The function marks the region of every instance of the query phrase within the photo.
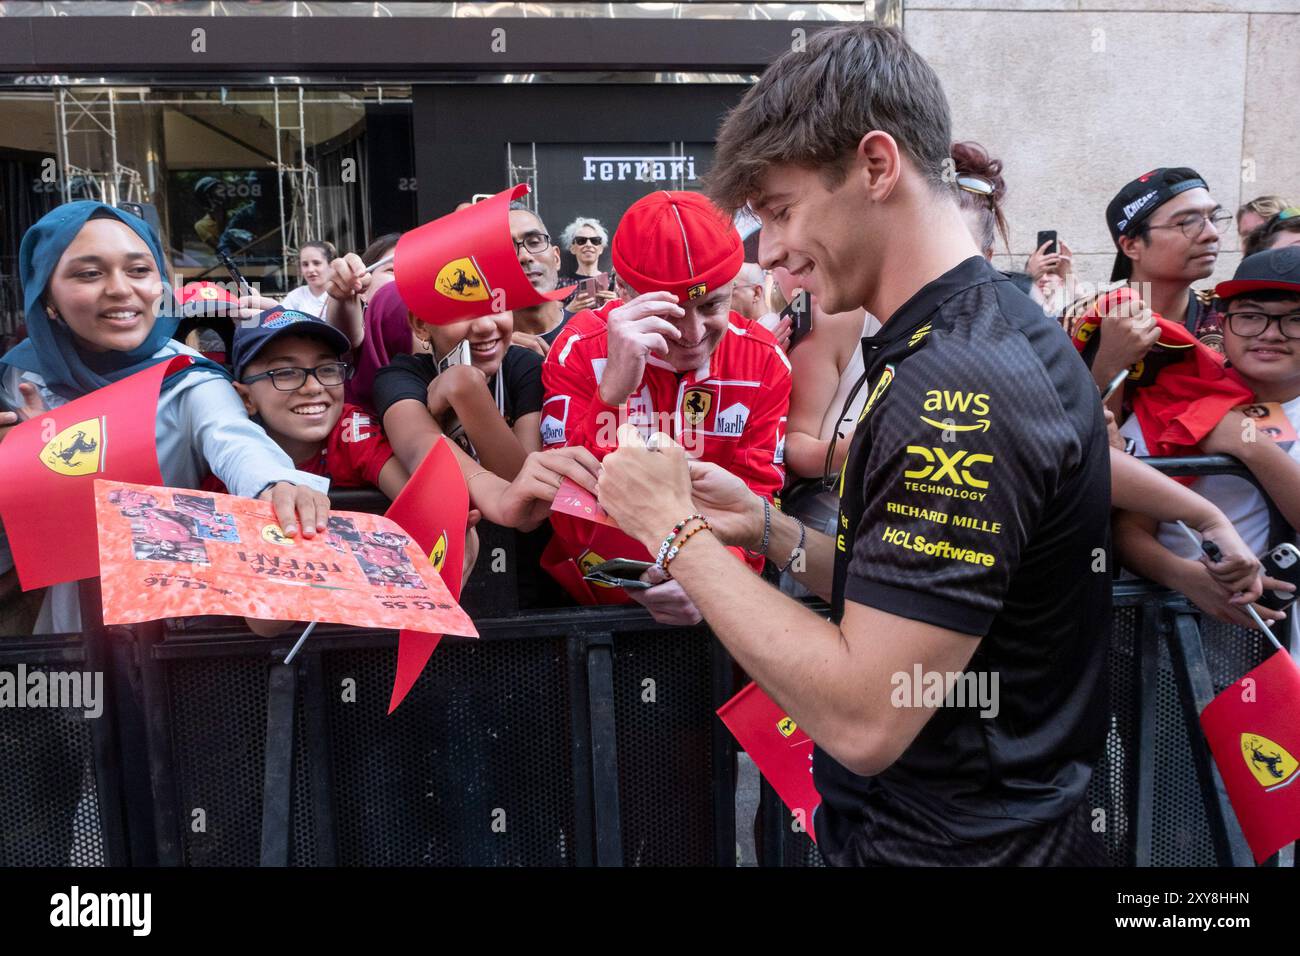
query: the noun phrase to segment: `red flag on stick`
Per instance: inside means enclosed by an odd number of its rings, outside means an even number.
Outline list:
[[[436,443],[385,514],[404,529],[428,556],[456,600],[461,594],[466,527],[469,505],[468,490],[453,452],[445,439]],[[400,631],[396,673],[388,711],[390,715],[410,691],[443,635],[405,630]]]
[[[190,364],[191,358],[179,355],[15,426],[0,446],[0,510],[22,589],[27,590],[99,576],[94,480],[98,478],[150,485],[162,485],[156,450],[156,410],[163,377]]]
[[[1300,668],[1285,650],[1280,650],[1214,698],[1200,715],[1201,724],[1241,827],[1257,863],[1262,862],[1282,847],[1300,838],[1300,705]]]
[[[400,295],[410,310],[427,323],[441,325],[492,313],[524,308],[566,298],[575,287],[571,286],[539,294],[521,269],[509,225],[509,202],[529,193],[527,184],[520,184],[489,199],[429,222],[403,234],[395,249],[394,276]]]
[[[812,770],[813,742],[777,704],[755,683],[750,683],[716,712],[786,805],[800,820],[804,828],[816,843],[816,838],[811,825],[812,815],[822,800],[813,783]]]

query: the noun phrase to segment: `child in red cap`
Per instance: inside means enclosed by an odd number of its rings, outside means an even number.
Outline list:
[[[620,296],[600,309],[577,314],[557,339],[543,367],[542,435],[544,446],[583,446],[599,458],[616,448],[619,424],[635,423],[645,435],[660,431],[677,440],[692,457],[718,464],[742,478],[751,490],[769,500],[784,483],[783,442],[790,390],[790,366],[769,330],[730,310],[732,287],[743,263],[743,244],[731,221],[701,194],[660,191],[643,198],[628,209],[614,234],[611,252]],[[551,519],[557,533],[549,552],[552,560],[588,564],[592,550],[604,558],[646,558],[643,547],[624,535],[558,514]],[[632,595],[664,623],[695,623],[699,612],[670,581]],[[622,593],[596,595],[577,592],[579,601],[626,600]],[[663,581],[652,569],[649,580]]]

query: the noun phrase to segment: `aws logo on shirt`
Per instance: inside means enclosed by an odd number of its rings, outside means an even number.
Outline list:
[[[989,397],[987,393],[975,393],[934,389],[929,389],[926,394],[923,410],[937,415],[955,412],[985,416],[989,415]],[[958,423],[949,415],[940,420],[923,415],[919,416],[924,423],[946,432],[983,431],[987,433],[992,421],[984,416],[971,423]]]

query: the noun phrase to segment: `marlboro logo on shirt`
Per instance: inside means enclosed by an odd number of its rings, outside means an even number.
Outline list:
[[[166,374],[191,364],[188,357],[179,355],[15,426],[0,445],[0,510],[21,585],[24,591],[99,575],[94,480],[100,478],[155,485],[162,484],[156,449],[156,424],[159,389]]]

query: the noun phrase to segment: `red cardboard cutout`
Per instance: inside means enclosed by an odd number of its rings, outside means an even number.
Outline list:
[[[155,425],[159,391],[164,377],[172,371],[190,365],[191,358],[179,355],[15,426],[0,444],[0,510],[22,589],[28,590],[97,576],[99,568],[95,526],[95,477],[157,485],[162,481],[157,459]]]
[[[574,285],[543,294],[534,289],[521,269],[509,226],[509,202],[530,192],[527,184],[520,184],[489,199],[447,215],[404,233],[395,248],[394,275],[400,295],[411,311],[428,324],[443,325],[492,313],[524,308],[569,297]]]
[[[270,503],[227,495],[97,480],[95,486],[104,624],[126,624],[172,617],[219,614],[294,621],[322,621],[366,627],[407,628],[478,636],[475,628],[420,549],[395,523],[382,516],[337,512],[330,515],[328,532],[313,538],[286,538],[277,523]]]
[[[1285,650],[1279,650],[1213,699],[1200,715],[1201,724],[1245,837],[1258,864],[1281,848],[1300,838],[1300,668]]]
[[[813,813],[822,800],[813,783],[812,768],[813,742],[777,704],[756,683],[751,683],[716,712],[788,808],[797,815],[802,815],[802,825],[816,843],[812,825]]]
[[[385,514],[409,534],[442,578],[453,598],[459,599],[462,584],[466,526],[469,506],[468,490],[454,454],[445,438],[437,442]],[[441,639],[442,634],[402,629],[399,638],[396,672],[388,710],[390,715],[410,691]]]

